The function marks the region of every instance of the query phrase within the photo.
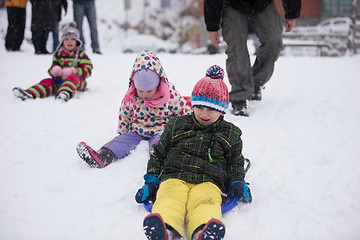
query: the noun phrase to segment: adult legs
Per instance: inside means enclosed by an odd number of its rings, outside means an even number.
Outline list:
[[[46,44],[47,42],[49,31],[32,31],[32,39],[35,50],[35,54],[47,54],[49,53],[46,48]]]
[[[53,40],[53,51],[54,53],[59,44],[59,22],[56,22],[54,28],[52,32]]]
[[[85,42],[83,34],[83,21],[85,13],[84,6],[83,4],[75,1],[74,0],[73,4],[74,20],[76,23],[78,31],[79,29],[80,36],[80,40],[81,40],[83,44],[83,49],[85,45]]]
[[[261,13],[255,14],[251,20],[251,23],[256,34],[261,44],[257,52],[257,56],[254,64],[252,68],[253,76],[255,87],[260,87],[269,81],[273,73],[274,69],[275,62],[278,58],[282,49],[283,49],[281,34],[282,34],[282,27],[280,17],[275,7],[274,3],[270,3],[268,7],[263,11]]]
[[[26,11],[24,8],[12,7],[7,7],[8,25],[7,31],[5,39],[5,46],[8,51],[19,51],[24,38],[24,34],[26,18]]]
[[[100,53],[99,41],[98,40],[97,22],[96,9],[95,5],[95,1],[88,1],[85,6],[85,14],[87,18],[89,24],[90,30],[91,42],[91,46],[93,50],[93,52]]]
[[[230,100],[232,103],[250,99],[251,96],[254,90],[253,78],[249,53],[247,47],[247,35],[248,33],[247,26],[248,17],[232,7],[226,7],[224,10],[224,16],[222,23],[222,34],[227,45],[226,54],[227,54],[226,67],[230,85],[231,83]]]

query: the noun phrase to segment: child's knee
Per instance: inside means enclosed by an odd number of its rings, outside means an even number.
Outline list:
[[[54,80],[50,78],[47,78],[42,80],[41,79],[40,84],[41,84],[45,86],[46,87],[50,87],[55,85],[55,81]]]
[[[80,77],[78,75],[74,74],[71,74],[69,75],[65,78],[64,79],[63,77],[64,81],[69,81],[73,83],[74,83],[77,87],[80,81]]]

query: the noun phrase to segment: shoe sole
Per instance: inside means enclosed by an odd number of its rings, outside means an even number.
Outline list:
[[[238,116],[250,117],[249,116],[249,112],[248,114],[247,110],[240,110],[236,111],[234,110],[232,111],[233,115]]]
[[[168,237],[165,225],[163,220],[159,214],[155,213],[148,215],[144,220],[143,225],[143,229],[146,236],[148,240],[168,240]]]
[[[69,95],[65,93],[61,92],[54,98],[58,100],[64,100],[62,101],[66,102],[70,99],[70,95]]]
[[[88,146],[85,142],[80,142],[76,148],[77,152],[80,157],[84,161],[92,168],[103,168],[104,166],[100,160],[96,155],[94,152],[94,150]]]
[[[256,101],[261,101],[262,100],[262,96],[257,94],[254,94],[251,98],[251,100]]]
[[[200,235],[198,239],[199,240],[221,240],[224,238],[225,234],[225,227],[222,222],[216,219],[211,219],[206,225],[204,229]]]
[[[26,92],[27,91],[20,88],[16,87],[13,89],[13,93],[15,97],[19,98],[24,101],[28,99],[34,99],[34,98],[30,93]]]

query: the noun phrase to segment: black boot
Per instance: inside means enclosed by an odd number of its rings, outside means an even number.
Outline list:
[[[90,167],[95,168],[102,168],[106,166],[116,160],[117,160],[117,158],[113,152],[107,148],[103,147],[100,150],[96,151],[94,150],[84,142],[80,142],[82,143],[79,143],[76,149],[79,155]]]
[[[251,100],[260,101],[261,101],[262,97],[261,91],[262,87],[259,86],[254,88],[254,92],[251,97]]]
[[[233,114],[237,116],[244,116],[248,117],[249,115],[248,111],[247,110],[247,104],[246,100],[240,100],[242,101],[237,101],[232,103],[233,110]]]

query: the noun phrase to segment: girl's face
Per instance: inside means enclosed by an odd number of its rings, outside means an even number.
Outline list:
[[[223,114],[215,110],[210,109],[205,107],[194,107],[193,109],[196,120],[202,125],[207,126],[217,121],[219,117],[223,115]]]
[[[70,51],[76,48],[77,45],[77,41],[75,39],[70,37],[66,37],[63,42],[63,46],[65,49]]]
[[[155,95],[157,91],[157,87],[151,90],[146,91],[142,91],[138,89],[136,89],[136,90],[138,97],[146,101],[151,100]]]

